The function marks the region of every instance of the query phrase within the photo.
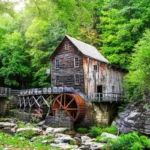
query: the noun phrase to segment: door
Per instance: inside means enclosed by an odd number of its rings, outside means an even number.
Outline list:
[[[102,85],[98,85],[97,88],[97,96],[98,100],[102,100],[103,95],[102,92],[103,94],[103,89]]]

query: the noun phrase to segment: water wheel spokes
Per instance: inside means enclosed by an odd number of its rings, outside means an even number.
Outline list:
[[[74,121],[78,120],[78,119],[83,117],[85,114],[85,108],[86,108],[84,100],[78,95],[76,94],[64,93],[62,93],[56,97],[53,102],[52,111],[53,109],[53,113],[55,116],[56,111],[59,109],[63,109],[72,120]]]

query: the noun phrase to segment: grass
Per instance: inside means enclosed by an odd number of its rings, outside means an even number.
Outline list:
[[[83,127],[79,127],[78,129],[77,127],[77,132],[81,133],[84,134],[82,133],[87,133],[88,131],[88,129]]]
[[[0,133],[0,150],[2,150],[7,147],[8,147],[8,146],[12,148],[10,149],[27,149],[42,150],[60,150],[57,148],[52,147],[49,145],[45,145],[35,141],[36,142],[29,142],[31,141],[22,137],[21,138],[17,137],[14,137],[10,135],[2,133],[1,131]]]

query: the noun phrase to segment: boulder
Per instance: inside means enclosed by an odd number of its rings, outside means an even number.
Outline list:
[[[67,137],[70,138],[71,136],[66,134],[58,133],[56,135],[55,133],[55,138]]]
[[[65,128],[54,128],[53,132],[54,134],[59,133],[63,133],[67,130],[69,129]]]
[[[118,137],[118,136],[110,133],[104,132],[100,135],[103,137],[105,137],[113,139],[117,139]]]
[[[81,146],[76,150],[91,150],[89,145],[83,145]]]
[[[29,128],[19,128],[15,131],[18,133],[23,132],[30,130],[31,130],[35,131],[38,135],[39,134],[43,131],[41,129],[37,128],[33,128],[27,127]]]
[[[16,119],[8,118],[0,118],[0,122],[4,122],[17,123],[17,120]]]
[[[104,145],[103,143],[89,142],[90,143],[86,143],[86,145],[84,145],[80,146],[77,150],[101,150]]]
[[[119,137],[115,135],[109,133],[103,132],[101,135],[101,140],[99,141],[104,143],[107,142],[111,139],[117,139]]]
[[[67,130],[69,129],[65,128],[55,128],[49,127],[46,129],[46,133],[53,133],[54,134],[59,133],[63,133]]]
[[[65,137],[66,136],[62,137],[56,138],[54,140],[55,143],[66,143],[71,144],[72,143],[76,143],[76,141],[72,138],[67,136]]]
[[[76,143],[75,139],[71,138],[71,136],[66,134],[59,134],[61,133],[55,135],[55,137],[54,142],[57,143],[66,143],[71,144],[72,143]]]
[[[90,146],[91,150],[101,150],[105,144],[101,143],[99,143],[93,142],[93,144],[92,142]]]
[[[71,145],[67,143],[60,143],[58,144],[54,143],[49,144],[54,147],[57,147],[61,149],[61,150],[65,150],[69,149],[67,150],[73,149],[77,149],[78,146],[76,145]]]
[[[17,125],[15,123],[7,122],[0,122],[0,128],[9,127],[15,127]]]
[[[81,144],[84,144],[89,143],[93,141],[90,137],[86,136],[81,136]]]
[[[45,124],[45,120],[42,121],[37,124],[39,126],[43,126]]]
[[[121,133],[128,133],[134,131],[138,131],[145,134],[150,135],[150,104],[150,97],[148,97],[147,100],[143,101],[136,102],[127,106],[125,110],[123,112],[119,113],[119,117],[117,121],[116,120],[116,124],[118,128]]]
[[[55,129],[51,127],[47,127],[45,132],[48,133],[53,133],[53,129]]]

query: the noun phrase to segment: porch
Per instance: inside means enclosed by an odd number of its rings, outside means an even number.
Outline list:
[[[123,95],[124,94],[116,93],[94,93],[90,95],[90,101],[93,102],[120,102],[125,101],[125,99]]]

